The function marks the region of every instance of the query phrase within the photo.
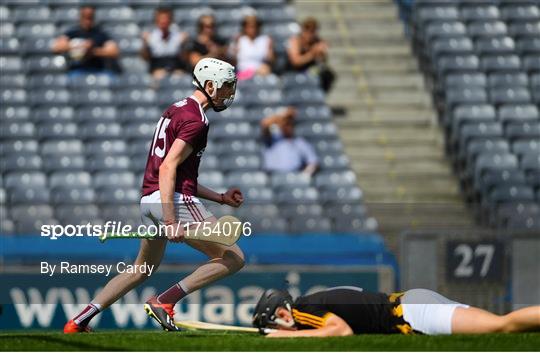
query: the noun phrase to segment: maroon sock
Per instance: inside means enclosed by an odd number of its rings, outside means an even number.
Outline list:
[[[169,289],[162,293],[157,297],[157,301],[162,304],[175,304],[189,293],[182,287],[181,283],[176,283],[176,284],[169,288]]]
[[[73,320],[77,325],[82,326],[84,327],[88,325],[92,318],[97,315],[100,311],[100,305],[98,304],[94,304],[90,303],[83,311],[76,316]]]

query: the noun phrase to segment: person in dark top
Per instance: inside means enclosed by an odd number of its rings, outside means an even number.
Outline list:
[[[329,91],[335,78],[335,73],[327,66],[328,47],[327,43],[318,36],[318,23],[316,19],[309,17],[301,23],[301,32],[297,35],[293,36],[288,40],[287,49],[288,64],[286,68],[290,71],[297,71],[304,72],[309,70],[314,71],[320,76],[321,86],[325,92]]]
[[[180,30],[173,22],[173,11],[169,8],[158,8],[155,13],[155,25],[151,31],[142,33],[143,47],[141,52],[142,58],[149,62],[149,70],[155,79],[159,80],[166,76],[168,73],[181,74],[186,70],[186,64],[181,50],[187,39],[187,33]]]
[[[540,331],[540,306],[531,306],[500,316],[486,311],[453,301],[433,291],[424,289],[415,289],[393,294],[364,292],[361,288],[349,286],[331,288],[293,299],[287,291],[271,289],[265,292],[255,307],[252,324],[269,337],[315,337],[344,336],[356,334],[427,334],[431,335],[444,334]]]
[[[52,48],[53,52],[67,55],[69,62],[69,66],[70,74],[109,73],[114,71],[117,66],[115,60],[119,55],[119,50],[117,45],[106,32],[99,28],[95,23],[95,9],[90,6],[83,6],[80,10],[80,16],[79,25],[69,30],[54,41]]]
[[[188,54],[189,61],[191,66],[194,67],[202,58],[211,57],[230,62],[232,62],[228,55],[228,48],[227,41],[218,35],[216,29],[216,21],[213,15],[206,14],[199,17],[197,24],[197,36],[192,40],[190,42],[186,50]]]

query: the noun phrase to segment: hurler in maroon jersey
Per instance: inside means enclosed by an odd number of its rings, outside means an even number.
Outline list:
[[[199,61],[194,69],[193,76],[196,89],[191,96],[173,103],[160,117],[153,135],[143,180],[141,204],[141,215],[145,225],[160,227],[165,230],[166,238],[152,239],[142,239],[139,253],[135,262],[136,268],[159,267],[168,242],[183,242],[208,256],[209,261],[162,293],[149,299],[144,306],[148,315],[154,319],[167,331],[179,331],[174,322],[174,307],[177,302],[190,293],[241,269],[244,264],[244,256],[237,244],[229,247],[220,244],[184,238],[184,224],[188,222],[205,222],[214,223],[218,220],[205,207],[199,199],[205,199],[238,208],[244,202],[241,191],[233,187],[222,195],[197,183],[199,165],[206,146],[209,122],[204,112],[210,108],[220,112],[232,104],[236,89],[236,77],[233,66],[223,61],[211,58],[204,58]],[[142,272],[133,274],[123,273],[114,277],[87,307],[64,326],[64,333],[89,332],[88,324],[92,318],[143,282],[150,274]]]

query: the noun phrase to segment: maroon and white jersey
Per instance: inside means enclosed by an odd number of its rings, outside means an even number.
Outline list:
[[[173,104],[165,111],[159,121],[155,130],[146,165],[142,189],[142,196],[148,195],[159,189],[159,167],[176,139],[180,139],[193,146],[193,151],[177,168],[175,191],[183,195],[192,196],[196,195],[197,189],[197,184],[198,170],[201,158],[207,143],[208,125],[208,120],[201,106],[195,98],[192,96]]]

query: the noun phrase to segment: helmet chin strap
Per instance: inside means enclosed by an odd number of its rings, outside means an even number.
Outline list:
[[[199,88],[203,93],[206,97],[210,106],[211,106],[214,111],[219,112],[223,111],[223,110],[227,109],[227,105],[221,106],[219,107],[215,105],[212,98],[206,91],[200,82],[194,74],[193,77]],[[215,88],[214,91],[214,95],[218,94],[217,93],[217,88]]]

